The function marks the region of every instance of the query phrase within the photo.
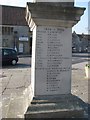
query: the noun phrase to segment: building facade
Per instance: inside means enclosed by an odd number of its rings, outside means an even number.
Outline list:
[[[89,35],[85,34],[76,34],[75,30],[72,34],[72,51],[75,52],[90,52],[90,35],[88,34]]]
[[[18,54],[31,54],[32,48],[32,35],[31,31],[30,31],[26,21],[25,18],[25,12],[26,8],[22,7],[8,6],[6,6],[2,5],[1,7],[0,5],[0,10],[2,14],[2,16],[0,13],[0,31],[3,31],[1,32],[0,33],[0,45],[4,47],[8,47],[13,48],[17,50]],[[83,35],[76,34],[75,30],[72,34],[72,51],[75,52],[90,52],[90,35],[86,35],[82,34]]]
[[[7,6],[2,6],[2,46],[4,47],[8,47],[13,48],[17,50],[18,54],[30,54],[31,42],[31,32],[29,31],[29,27],[27,25],[25,18],[25,8],[21,7]]]

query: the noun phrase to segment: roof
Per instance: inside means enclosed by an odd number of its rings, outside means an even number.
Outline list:
[[[77,34],[80,38],[84,38],[90,41],[90,35],[88,34]]]
[[[23,26],[21,25],[26,26],[27,24],[27,23],[25,19],[25,8],[23,7],[7,6],[2,5],[2,25],[12,25]]]
[[[78,37],[82,39],[82,38],[86,38],[85,39],[90,41],[90,34],[86,34],[82,33],[83,34],[78,34],[74,31],[72,34],[72,36],[77,35]]]

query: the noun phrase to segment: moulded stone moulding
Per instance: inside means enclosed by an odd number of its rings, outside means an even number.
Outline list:
[[[74,2],[74,0],[33,0],[33,2]]]
[[[33,28],[33,25],[39,25],[43,26],[41,25],[53,26],[68,27],[66,28],[74,26],[80,19],[80,16],[83,15],[85,8],[81,8],[69,6],[65,6],[60,3],[54,2],[56,3],[50,2],[51,3],[45,2],[46,3],[42,2],[43,3],[39,2],[35,2],[37,3],[27,3],[26,10],[26,20],[30,28]]]

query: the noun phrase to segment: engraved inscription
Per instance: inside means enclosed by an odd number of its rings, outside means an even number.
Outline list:
[[[46,75],[44,79],[45,79],[46,86],[46,90],[47,92],[58,91],[61,89],[61,83],[63,80],[63,76],[69,71],[70,71],[71,67],[70,69],[70,64],[66,64],[70,61],[71,58],[67,56],[66,55],[64,49],[65,46],[63,41],[63,37],[62,37],[65,30],[64,28],[54,27],[42,27],[37,30],[37,32],[36,51],[36,69],[41,71],[46,72]]]

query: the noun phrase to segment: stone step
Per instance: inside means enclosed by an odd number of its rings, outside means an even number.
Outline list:
[[[58,98],[58,103],[57,101],[56,103],[57,99],[56,101],[55,97],[53,101],[50,102],[50,100],[52,100],[52,98],[43,99],[39,98],[38,100],[37,97],[35,102],[35,98],[32,102],[34,104],[31,104],[28,108],[26,113],[25,114],[25,120],[27,120],[29,118],[69,118],[67,117],[71,118],[76,117],[74,118],[81,117],[79,118],[84,117],[84,109],[82,105],[83,101],[81,99],[81,102],[79,98],[72,95],[70,96],[72,97],[68,96],[67,98],[68,98],[69,99],[64,99],[60,101]],[[63,97],[63,95],[61,99],[64,98],[66,98],[66,97],[66,96]]]

